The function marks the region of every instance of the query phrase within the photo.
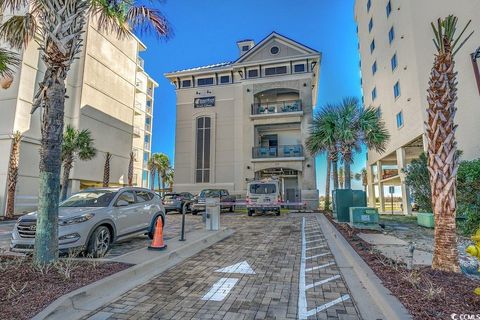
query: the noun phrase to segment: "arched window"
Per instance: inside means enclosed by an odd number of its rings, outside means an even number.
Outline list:
[[[199,117],[196,121],[196,162],[195,183],[206,183],[210,182],[210,156],[211,134],[211,117]]]

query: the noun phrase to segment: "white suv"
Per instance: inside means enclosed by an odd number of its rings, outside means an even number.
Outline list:
[[[100,257],[106,254],[112,243],[120,239],[136,234],[147,233],[152,239],[155,223],[160,218],[165,223],[165,211],[162,205],[160,197],[147,189],[130,187],[122,188],[97,188],[87,189],[73,195],[61,203],[59,209],[59,226],[58,231],[60,252],[67,252],[73,249],[86,250],[87,253],[95,257]],[[10,250],[18,252],[32,252],[35,241],[37,214],[33,212],[17,219],[12,235]]]
[[[258,181],[252,181],[248,183],[247,188],[246,207],[247,205],[248,216],[252,216],[253,213],[260,212],[264,213],[268,211],[273,211],[278,216],[280,215],[281,205],[281,200],[280,189],[278,180],[260,180]]]

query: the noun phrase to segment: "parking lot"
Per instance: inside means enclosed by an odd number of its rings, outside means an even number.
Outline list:
[[[359,319],[357,311],[349,296],[349,292],[320,230],[316,214],[284,213],[279,217],[272,215],[248,217],[246,213],[221,213],[221,225],[237,230],[234,235],[188,259],[145,284],[128,292],[116,300],[98,309],[83,319],[284,319]],[[188,215],[189,228],[202,228],[201,217]],[[177,221],[181,215],[171,215],[167,221]],[[172,234],[175,232],[171,222],[167,222],[166,229],[170,224]]]

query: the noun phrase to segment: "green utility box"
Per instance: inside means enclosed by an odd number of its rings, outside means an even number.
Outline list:
[[[363,207],[349,207],[350,225],[355,228],[364,229],[379,229],[379,216],[377,208]]]
[[[342,189],[337,189],[333,191],[332,197],[333,201],[333,208],[334,218],[339,222],[350,222],[349,207],[366,207],[366,193],[360,190]]]
[[[430,228],[434,228],[434,217],[433,213],[418,213],[417,216],[417,224],[424,227]]]

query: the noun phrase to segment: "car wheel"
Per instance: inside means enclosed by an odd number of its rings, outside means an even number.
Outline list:
[[[252,216],[253,214],[253,210],[248,210],[248,216]]]
[[[110,249],[111,239],[112,236],[109,229],[105,226],[98,226],[92,234],[89,240],[87,250],[88,254],[95,258],[103,257],[107,252]]]
[[[280,212],[281,214],[280,210],[277,210],[275,213],[276,216],[280,216]]]
[[[231,206],[229,209],[229,212],[234,212],[235,208],[235,206]]]

